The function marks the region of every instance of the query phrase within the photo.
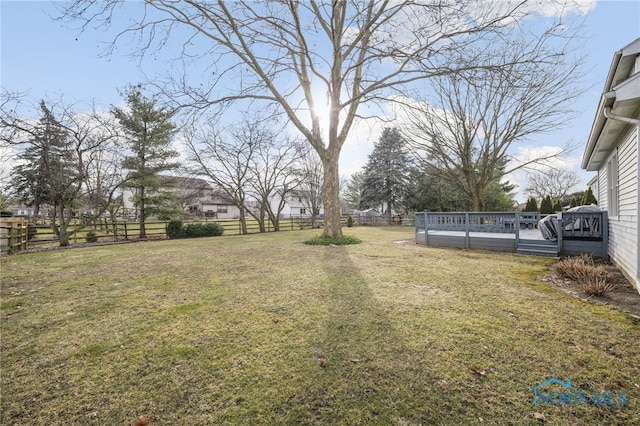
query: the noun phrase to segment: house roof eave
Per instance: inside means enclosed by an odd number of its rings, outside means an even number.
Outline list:
[[[612,147],[615,142],[615,137],[625,125],[624,123],[614,123],[606,118],[604,112],[606,107],[610,107],[613,111],[622,106],[627,111],[634,110],[636,104],[640,103],[640,91],[638,83],[640,83],[640,74],[629,76],[635,61],[635,57],[640,54],[640,37],[614,54],[613,58],[595,116],[582,159],[581,168],[590,171],[597,171],[601,164],[605,155]]]

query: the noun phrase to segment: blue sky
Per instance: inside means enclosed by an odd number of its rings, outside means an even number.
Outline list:
[[[53,20],[57,12],[50,1],[14,1],[0,0],[1,47],[0,85],[10,91],[26,92],[32,100],[63,95],[65,99],[81,101],[94,101],[106,109],[122,101],[118,88],[144,81],[146,75],[152,77],[165,61],[160,57],[150,57],[142,63],[125,55],[127,46],[121,46],[121,50],[107,57],[100,56],[105,47],[104,42],[111,40],[110,35],[100,30],[91,29],[83,33]],[[585,30],[591,41],[587,47],[588,55],[589,81],[595,86],[578,100],[576,107],[583,113],[568,124],[567,128],[536,140],[528,149],[532,151],[546,147],[563,145],[571,138],[580,147],[565,164],[567,169],[578,170],[583,147],[588,137],[601,91],[614,53],[640,36],[640,0],[600,0],[587,15]],[[341,174],[349,175],[365,164],[373,143],[377,138],[376,129],[369,132],[359,132],[344,146],[341,163]],[[523,173],[510,178],[522,188],[527,184]],[[581,172],[584,187],[591,175]],[[519,192],[518,199],[522,201],[523,195]]]

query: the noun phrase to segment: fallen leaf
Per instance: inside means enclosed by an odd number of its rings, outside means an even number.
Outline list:
[[[538,420],[542,421],[546,421],[546,419],[545,415],[541,413],[535,412],[534,414],[533,412],[533,417]]]
[[[90,418],[94,418],[98,416],[98,411],[94,411],[94,412],[89,413],[85,415],[86,417]]]
[[[479,375],[483,375],[482,376],[486,375],[486,371],[483,369],[475,366],[471,366],[469,367],[471,371]]]
[[[363,361],[360,359],[353,358],[349,360],[351,361],[349,362],[355,363]]]
[[[138,417],[134,422],[134,426],[145,426],[149,425],[149,420],[143,417]]]

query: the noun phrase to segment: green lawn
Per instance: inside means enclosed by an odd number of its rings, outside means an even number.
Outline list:
[[[1,423],[24,425],[130,425],[141,415],[153,425],[276,424],[402,425],[467,424],[540,424],[542,415],[550,425],[640,424],[640,325],[632,317],[607,307],[575,299],[544,284],[539,278],[548,272],[551,260],[505,254],[438,249],[413,244],[413,228],[345,228],[364,243],[339,247],[306,245],[301,242],[317,234],[317,230],[116,245],[25,254],[1,259]],[[592,403],[592,393],[625,397],[626,405],[534,405],[532,387],[552,377],[567,380]],[[321,352],[329,364],[319,367],[314,354]],[[544,391],[564,392],[560,385],[549,385]]]

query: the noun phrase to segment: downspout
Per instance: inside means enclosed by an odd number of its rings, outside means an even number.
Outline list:
[[[609,119],[619,121],[636,126],[637,130],[637,136],[638,140],[636,146],[636,180],[637,188],[640,188],[640,119],[635,119],[628,117],[618,115],[611,112],[611,107],[609,106],[604,108],[604,116]],[[636,290],[640,292],[640,223],[636,222],[637,231],[636,232],[636,272],[635,281]],[[607,99],[615,98],[614,92],[610,92],[603,94]],[[639,211],[636,212],[636,218],[640,218],[640,204],[637,207]]]
[[[609,106],[604,108],[604,116],[609,119],[619,121],[637,126],[640,126],[640,119],[634,119],[629,117],[621,116],[612,112],[611,111],[611,107]]]

